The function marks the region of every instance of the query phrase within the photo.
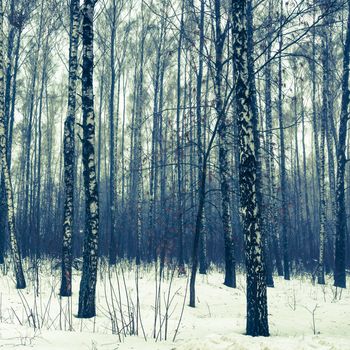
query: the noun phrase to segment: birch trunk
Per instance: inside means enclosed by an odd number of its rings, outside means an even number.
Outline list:
[[[348,13],[346,37],[343,55],[342,89],[341,110],[339,129],[339,136],[337,148],[337,168],[336,191],[336,234],[335,257],[334,286],[344,288],[346,287],[346,275],[345,270],[346,256],[345,251],[347,231],[347,224],[346,220],[347,214],[345,204],[345,177],[346,155],[347,126],[349,118],[348,112],[349,110],[349,79],[350,27],[350,1],[347,1],[348,5]]]
[[[134,141],[135,153],[135,162],[134,160],[135,167],[134,172],[135,170],[134,188],[136,192],[135,198],[136,200],[136,215],[135,219],[136,225],[136,265],[140,266],[141,262],[141,249],[142,227],[142,157],[142,124],[143,102],[143,88],[144,72],[143,74],[144,66],[144,54],[146,34],[145,27],[143,9],[142,11],[142,26],[140,48],[140,66],[138,88],[137,105],[135,119],[135,137]]]
[[[96,174],[94,142],[95,132],[94,102],[93,87],[93,69],[94,65],[93,54],[93,25],[95,0],[84,0],[83,13],[83,56],[82,79],[82,96],[83,118],[83,138],[82,153],[84,173],[85,202],[85,234],[83,256],[83,268],[82,277],[80,285],[78,317],[83,318],[89,318],[96,316],[95,297],[97,276],[98,254],[99,224],[99,203]]]
[[[232,22],[233,28],[234,69],[236,73],[236,97],[238,121],[240,157],[239,176],[241,200],[241,212],[243,223],[243,229],[245,240],[245,248],[247,275],[247,318],[246,331],[247,335],[258,336],[269,336],[268,322],[265,268],[263,260],[263,242],[260,224],[260,215],[257,194],[258,190],[257,175],[258,170],[256,142],[255,141],[257,130],[257,122],[250,110],[250,100],[248,71],[246,22],[247,18],[247,2],[245,0],[233,2]]]
[[[274,285],[269,251],[268,237],[268,233],[263,216],[265,207],[263,203],[262,186],[262,174],[261,155],[260,136],[258,133],[259,114],[258,110],[257,93],[255,77],[254,54],[254,40],[253,5],[252,0],[247,0],[247,60],[248,70],[248,85],[250,97],[249,101],[250,103],[249,107],[251,111],[253,124],[255,132],[254,133],[254,141],[256,152],[256,187],[257,205],[260,215],[258,219],[259,221],[259,226],[261,229],[263,253],[263,261],[265,268],[266,278],[266,282],[271,288]]]
[[[12,75],[12,56],[14,44],[15,32],[15,27],[12,21],[14,17],[14,7],[15,3],[14,0],[11,0],[10,11],[10,30],[8,35],[7,46],[7,54],[6,75],[4,107],[4,121],[6,133],[8,134],[9,129],[9,118],[10,104],[11,98],[10,98]],[[6,206],[6,194],[4,178],[4,174],[1,172],[0,193],[1,202],[0,207],[0,263],[3,264],[4,262],[5,242],[6,230],[7,215]],[[10,169],[8,139],[9,141],[9,136],[7,135],[6,142],[7,144],[6,146],[8,162],[9,169]]]
[[[272,131],[273,127],[272,111],[271,82],[271,66],[270,62],[271,58],[272,18],[271,14],[272,10],[272,1],[270,0],[269,3],[269,14],[268,21],[270,29],[268,35],[268,46],[266,58],[265,77],[265,110],[266,140],[267,148],[266,165],[268,180],[268,192],[270,199],[270,204],[268,209],[269,213],[268,218],[268,228],[269,226],[271,236],[277,271],[279,276],[283,276],[283,269],[280,252],[280,243],[278,229],[277,205],[276,198],[277,189],[276,182],[275,155],[275,150]]]
[[[22,265],[21,256],[16,237],[15,226],[15,221],[12,186],[10,173],[8,165],[6,145],[7,136],[6,135],[4,105],[4,47],[3,24],[4,16],[2,0],[0,0],[0,74],[0,152],[2,167],[5,189],[7,214],[11,253],[13,262],[16,281],[16,289],[24,289],[26,286]]]
[[[68,110],[67,117],[64,124],[64,172],[65,196],[63,226],[62,266],[62,271],[60,293],[61,296],[71,296],[72,292],[72,245],[73,227],[74,205],[74,193],[75,181],[74,177],[75,157],[75,124],[76,102],[76,91],[77,77],[78,55],[79,25],[79,0],[71,0],[70,7],[70,38],[69,61],[68,101]]]
[[[325,181],[325,157],[326,137],[326,133],[328,113],[328,100],[329,96],[328,79],[329,70],[328,63],[328,35],[327,24],[326,22],[322,34],[322,74],[323,72],[322,81],[322,98],[321,125],[320,160],[320,201],[319,205],[320,211],[319,244],[319,251],[317,273],[317,280],[319,284],[325,284],[325,273],[324,269],[325,261],[326,229],[326,204]]]

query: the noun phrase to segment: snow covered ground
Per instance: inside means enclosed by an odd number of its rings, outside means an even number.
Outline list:
[[[72,298],[60,299],[57,294],[59,287],[59,271],[51,270],[48,264],[42,268],[40,275],[40,296],[36,296],[34,283],[29,281],[29,287],[23,291],[16,291],[10,274],[0,277],[0,349],[71,350],[81,349],[100,350],[125,349],[160,350],[167,349],[176,350],[254,350],[301,349],[350,350],[350,290],[342,290],[340,298],[335,299],[335,289],[330,278],[325,286],[312,285],[309,276],[300,276],[289,281],[275,276],[275,288],[268,290],[270,338],[254,338],[245,336],[245,278],[243,274],[238,274],[238,288],[232,289],[223,286],[223,274],[214,269],[206,276],[197,275],[197,305],[195,309],[187,307],[188,299],[184,305],[187,281],[187,277],[179,277],[175,274],[171,282],[172,271],[167,269],[160,287],[160,320],[159,313],[154,327],[156,285],[154,267],[140,267],[138,283],[134,266],[123,263],[123,275],[120,267],[111,271],[109,279],[107,269],[102,266],[97,287],[97,317],[89,320],[81,320],[74,317],[77,312],[78,294],[80,275],[75,270],[73,287],[74,293]],[[138,336],[124,335],[131,330],[138,331]],[[158,338],[156,342],[153,338],[154,332]],[[171,341],[177,331],[175,342]],[[164,342],[165,332],[168,340]],[[180,321],[182,307],[183,315]]]

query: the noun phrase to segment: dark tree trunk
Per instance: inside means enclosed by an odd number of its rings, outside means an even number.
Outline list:
[[[142,190],[142,124],[144,83],[143,85],[144,77],[144,63],[146,32],[144,20],[144,15],[142,10],[142,24],[140,44],[140,62],[139,79],[138,83],[136,107],[135,123],[134,150],[135,148],[134,161],[134,191],[136,191],[134,198],[136,202],[135,218],[134,218],[136,225],[136,265],[141,265],[142,229],[142,207],[143,209],[142,200],[143,197]]]
[[[348,113],[349,109],[349,68],[350,36],[350,1],[348,1],[348,13],[346,37],[343,56],[342,88],[341,111],[339,129],[339,138],[337,148],[337,168],[336,191],[336,234],[335,257],[334,286],[344,288],[346,287],[346,275],[345,270],[346,256],[345,246],[346,248],[347,225],[346,218],[347,216],[345,204],[345,180],[346,150],[347,128],[349,117]]]
[[[64,124],[64,172],[65,196],[63,226],[62,266],[62,271],[60,293],[61,296],[71,296],[72,290],[72,244],[73,228],[74,206],[74,195],[75,181],[74,177],[75,157],[75,124],[76,102],[76,89],[77,77],[78,55],[79,25],[80,12],[79,5],[79,0],[71,0],[70,7],[70,39],[69,62],[68,100],[68,110],[67,117]]]
[[[177,98],[176,121],[176,130],[177,128],[176,138],[177,146],[176,144],[177,156],[177,194],[178,228],[178,262],[179,274],[185,274],[184,265],[184,228],[183,221],[184,223],[183,198],[182,171],[182,166],[183,156],[182,158],[183,151],[181,148],[180,119],[181,97],[181,63],[182,43],[184,31],[184,14],[185,0],[182,0],[182,6],[180,28],[177,56]]]
[[[108,228],[110,234],[109,251],[109,263],[113,266],[116,262],[116,255],[117,251],[115,234],[116,228],[116,181],[115,166],[116,162],[115,145],[115,130],[116,132],[114,108],[116,72],[115,63],[115,48],[117,5],[116,0],[112,0],[111,26],[110,47],[110,59],[111,81],[110,89],[109,108],[109,116],[110,140],[109,151],[110,155],[109,164],[110,169],[109,174],[110,199],[109,206],[109,220],[110,224]]]
[[[219,140],[219,170],[221,185],[222,224],[223,224],[225,251],[225,276],[224,283],[226,286],[236,288],[235,260],[234,253],[234,240],[232,232],[231,211],[231,189],[229,175],[228,152],[228,122],[226,112],[223,105],[223,89],[222,85],[223,69],[223,53],[224,43],[227,31],[223,32],[221,28],[221,0],[216,0],[215,3],[215,85],[215,106],[218,120],[219,120],[218,132]]]
[[[312,89],[311,93],[312,105],[312,123],[314,144],[315,160],[317,184],[317,190],[314,191],[314,197],[316,197],[316,193],[320,194],[320,156],[319,137],[319,133],[318,131],[319,127],[317,117],[317,90],[316,88],[317,82],[316,59],[317,61],[316,52],[316,30],[314,27],[312,30],[312,59],[310,63],[311,76],[312,80]],[[316,246],[312,240],[310,243],[310,256],[313,260],[316,256]],[[314,223],[316,220],[317,214],[319,211],[319,206],[316,206]],[[313,13],[313,20],[315,20],[315,10]],[[316,200],[316,198],[313,199]]]
[[[280,179],[281,195],[282,199],[281,204],[281,231],[282,235],[283,257],[284,279],[289,281],[290,277],[289,257],[288,236],[287,220],[288,216],[287,189],[286,159],[285,150],[284,124],[283,105],[283,94],[282,87],[283,89],[282,72],[282,58],[283,38],[283,34],[281,29],[279,36],[279,51],[280,49],[278,68],[278,109],[279,123],[280,145]],[[283,4],[282,0],[281,1],[281,5],[280,22],[282,25],[283,9]]]
[[[205,8],[205,4],[204,0],[201,0],[200,4],[199,31],[199,42],[198,61],[198,65],[196,87],[196,121],[197,141],[198,163],[198,179],[201,179],[203,177],[201,173],[203,169],[203,149],[202,126],[202,84],[203,74],[204,52],[204,24]],[[202,221],[200,225],[201,229],[200,236],[200,252],[199,263],[200,261],[199,272],[202,274],[206,274],[207,270],[206,253],[206,247],[205,216],[204,203],[201,220]]]
[[[309,263],[312,257],[311,253],[313,249],[312,250],[312,246],[313,236],[311,226],[311,219],[309,199],[309,194],[307,172],[307,159],[306,155],[305,134],[305,114],[304,101],[302,97],[302,108],[301,114],[302,132],[302,144],[303,162],[303,166],[304,196],[305,218],[306,231],[305,234],[304,247],[306,259],[306,262]],[[303,97],[303,88],[302,90],[302,95]]]
[[[78,317],[83,318],[89,318],[96,316],[95,297],[97,277],[98,253],[99,227],[99,204],[96,174],[94,145],[95,129],[93,84],[93,69],[94,65],[93,58],[93,25],[95,0],[84,0],[83,11],[83,56],[82,79],[82,96],[83,118],[83,140],[82,151],[84,174],[85,202],[85,234],[83,256],[83,268],[82,277],[80,285]]]
[[[325,284],[325,257],[326,235],[326,202],[325,181],[326,183],[325,160],[326,134],[326,127],[328,115],[329,82],[328,78],[329,78],[328,41],[328,23],[325,21],[322,33],[322,105],[322,109],[320,117],[321,121],[320,161],[320,201],[319,206],[320,210],[319,227],[319,251],[317,273],[317,280],[319,284]]]

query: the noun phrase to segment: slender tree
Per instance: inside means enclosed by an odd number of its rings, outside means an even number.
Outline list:
[[[271,86],[272,81],[271,74],[271,61],[272,29],[272,1],[269,0],[268,29],[267,45],[268,45],[266,53],[266,63],[264,72],[265,74],[265,115],[266,137],[266,145],[267,149],[266,156],[266,169],[268,185],[268,194],[270,198],[268,208],[268,222],[267,226],[269,230],[272,241],[272,247],[275,258],[277,271],[279,276],[283,276],[283,270],[280,253],[280,247],[278,229],[278,223],[277,210],[276,195],[277,191],[276,180],[275,157],[275,149],[273,139],[273,134],[272,129],[273,129],[272,106],[272,90]]]
[[[215,83],[216,103],[215,101],[216,111],[219,122],[218,130],[219,142],[219,168],[222,203],[222,220],[224,233],[225,251],[225,278],[224,283],[226,286],[236,288],[235,260],[234,253],[234,241],[231,224],[231,186],[229,176],[228,151],[228,119],[223,106],[223,88],[222,84],[223,76],[223,51],[225,40],[227,33],[227,26],[223,32],[221,25],[221,0],[216,0],[215,3]]]
[[[181,274],[185,273],[184,266],[184,227],[183,222],[184,218],[183,203],[183,193],[182,172],[182,168],[181,163],[183,159],[182,155],[184,150],[181,150],[181,128],[180,130],[181,122],[181,99],[182,95],[181,84],[181,67],[182,47],[184,32],[184,22],[185,0],[182,0],[182,6],[180,24],[180,30],[178,43],[177,56],[177,97],[176,120],[176,126],[177,134],[176,132],[177,152],[177,196],[178,204],[177,202],[178,218],[178,257],[179,273]]]
[[[6,144],[7,136],[7,131],[5,125],[4,84],[4,46],[3,23],[4,19],[3,4],[2,0],[0,0],[0,154],[6,195],[5,199],[7,210],[8,227],[9,231],[11,252],[16,280],[16,289],[25,289],[26,284],[23,272],[20,250],[17,241],[15,229],[15,217],[13,199],[13,192],[10,172],[8,164]]]
[[[346,277],[345,268],[346,264],[345,253],[347,225],[346,219],[345,192],[345,178],[346,152],[347,126],[349,118],[349,83],[350,39],[350,1],[347,1],[348,9],[346,36],[343,54],[342,90],[341,106],[341,110],[339,128],[339,138],[337,148],[337,172],[336,203],[336,234],[335,257],[334,286],[344,288],[346,287]]]
[[[63,232],[62,263],[62,270],[60,296],[71,296],[72,290],[72,244],[74,208],[74,187],[75,183],[74,174],[75,152],[75,125],[76,103],[77,72],[78,64],[78,50],[80,14],[79,0],[71,0],[70,7],[70,37],[69,60],[68,100],[68,111],[64,126],[64,171],[65,193]]]
[[[139,78],[137,88],[137,94],[135,122],[134,149],[134,178],[133,189],[135,201],[135,205],[136,241],[136,264],[140,266],[141,262],[142,218],[142,167],[142,115],[143,111],[144,81],[144,67],[145,53],[146,27],[143,9],[142,7],[141,22],[142,22],[141,26],[140,51],[140,63]]]
[[[204,39],[205,5],[205,1],[201,0],[200,5],[199,24],[198,22],[199,32],[198,64],[198,69],[196,73],[196,118],[197,143],[198,157],[198,179],[202,178],[201,172],[203,169],[203,137],[202,126],[203,122],[202,120],[203,116],[202,105],[202,83],[203,77],[204,55]],[[203,207],[202,218],[201,218],[200,249],[200,255],[199,262],[200,260],[199,272],[202,274],[206,274],[207,270],[206,243],[205,216],[205,211]]]
[[[110,153],[110,171],[109,175],[110,195],[110,229],[109,261],[112,265],[116,263],[116,254],[117,250],[115,233],[116,229],[116,189],[116,161],[115,156],[116,142],[115,135],[116,131],[115,118],[115,87],[116,79],[115,56],[115,46],[117,23],[117,1],[113,0],[110,11],[111,11],[110,36],[110,69],[111,73],[110,84],[109,111],[110,145],[109,149]]]
[[[329,67],[328,52],[329,48],[328,33],[328,22],[326,16],[325,18],[322,33],[322,104],[320,129],[321,133],[320,148],[320,204],[319,245],[319,251],[317,271],[317,280],[319,284],[325,284],[325,258],[326,236],[326,195],[325,191],[326,173],[325,165],[326,129],[328,115],[329,83]],[[324,9],[322,5],[321,7],[323,11],[327,12],[327,4]]]
[[[288,232],[287,219],[288,215],[287,192],[287,182],[286,163],[284,127],[283,102],[283,84],[282,57],[283,37],[282,28],[279,34],[279,51],[280,51],[278,59],[278,111],[279,125],[280,147],[280,178],[281,200],[281,229],[282,237],[283,257],[284,279],[289,281],[290,277],[290,269],[288,241]],[[283,0],[280,0],[280,26],[282,26],[283,20]]]
[[[98,253],[99,229],[99,203],[96,174],[94,142],[95,132],[94,100],[93,89],[93,75],[94,61],[93,48],[94,28],[93,24],[94,18],[94,14],[95,0],[84,0],[82,15],[83,15],[83,54],[82,77],[82,88],[83,128],[82,151],[84,174],[85,204],[85,232],[83,256],[83,269],[79,293],[79,302],[78,317],[83,318],[89,318],[96,316],[95,297],[97,277]]]

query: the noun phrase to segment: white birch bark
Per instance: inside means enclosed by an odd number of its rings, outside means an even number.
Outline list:
[[[20,250],[17,241],[15,229],[15,222],[13,198],[13,193],[10,173],[9,171],[6,146],[6,133],[5,126],[4,103],[4,45],[3,22],[4,19],[3,4],[2,0],[0,0],[0,155],[4,179],[6,196],[6,204],[8,220],[8,224],[10,239],[10,246],[16,280],[16,289],[24,289],[26,285],[22,266]]]

